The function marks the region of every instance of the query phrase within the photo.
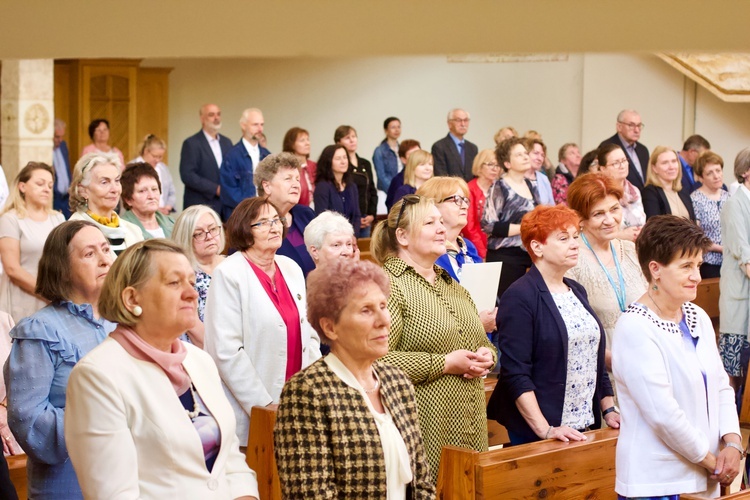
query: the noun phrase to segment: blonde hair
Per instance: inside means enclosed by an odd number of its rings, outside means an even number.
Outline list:
[[[472,174],[477,177],[480,177],[482,167],[484,163],[492,162],[496,162],[495,150],[490,149],[485,149],[480,151],[475,158],[472,167]]]
[[[88,186],[91,181],[91,174],[96,167],[103,165],[112,165],[116,167],[118,171],[122,171],[122,165],[118,155],[114,153],[93,152],[85,155],[78,160],[73,169],[72,177],[69,188],[69,208],[72,213],[78,212],[80,208],[87,206],[88,201],[79,194],[79,186]]]
[[[171,240],[181,247],[189,260],[192,267],[197,270],[199,266],[194,250],[193,243],[193,235],[199,220],[206,214],[210,214],[215,222],[220,231],[218,238],[218,251],[222,252],[225,246],[225,235],[219,215],[211,208],[205,205],[194,205],[184,210],[175,221],[171,237]]]
[[[26,166],[17,174],[11,186],[9,196],[4,207],[0,215],[12,210],[15,210],[19,218],[24,218],[27,212],[26,207],[25,194],[20,192],[19,184],[29,182],[34,171],[43,170],[51,174],[54,187],[55,177],[55,173],[53,168],[45,163],[37,162],[28,162]],[[53,205],[53,198],[51,195],[47,207],[47,211],[51,213],[54,212]]]
[[[445,198],[453,195],[457,190],[461,190],[465,197],[469,197],[470,195],[468,186],[465,180],[459,177],[444,177],[434,177],[425,182],[417,191],[416,194],[433,200],[437,204],[442,202]]]
[[[149,134],[144,137],[143,142],[139,146],[138,150],[141,157],[148,150],[157,149],[161,149],[166,150],[166,145],[165,141],[153,134]]]
[[[396,237],[396,231],[400,228],[406,231],[408,235],[414,235],[419,228],[431,209],[436,203],[431,199],[415,195],[407,195],[392,206],[387,218],[376,225],[372,234],[370,246],[371,255],[381,266],[388,258],[397,256],[400,246]],[[404,211],[399,220],[402,207],[405,203]]]
[[[652,153],[649,162],[649,167],[647,172],[645,186],[652,185],[659,187],[662,187],[662,183],[655,172],[654,167],[660,155],[667,152],[673,153],[678,161],[678,174],[675,180],[672,181],[672,188],[675,192],[679,192],[682,188],[682,166],[677,152],[672,148],[665,146],[657,146]]]
[[[407,161],[407,163],[404,169],[404,183],[413,187],[415,187],[416,182],[415,171],[417,166],[429,163],[429,164],[433,164],[433,158],[432,154],[424,150],[420,149],[411,153]]]
[[[519,135],[517,131],[514,127],[510,126],[506,126],[498,130],[493,137],[493,139],[496,145],[500,144],[504,140],[511,137],[518,137]],[[510,132],[512,134],[506,137],[506,132]]]
[[[108,320],[125,326],[132,327],[138,322],[138,317],[126,308],[121,293],[128,287],[139,289],[154,276],[153,259],[152,254],[158,252],[177,254],[185,256],[183,249],[175,243],[167,239],[157,238],[139,242],[127,248],[114,262],[105,279],[98,303],[98,309],[101,316]]]

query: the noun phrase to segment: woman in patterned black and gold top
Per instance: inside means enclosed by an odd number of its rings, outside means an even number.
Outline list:
[[[416,418],[417,412],[413,386],[402,371],[377,360],[387,353],[390,319],[386,304],[389,291],[387,275],[373,263],[339,259],[310,273],[307,282],[307,309],[309,322],[331,348],[330,354],[288,380],[281,395],[275,430],[275,449],[281,486],[285,498],[321,498],[412,500],[433,499],[435,495]]]
[[[441,451],[444,444],[484,451],[488,448],[483,377],[496,364],[496,351],[487,338],[476,308],[467,291],[451,278],[447,272],[433,263],[446,252],[445,231],[440,214],[432,200],[409,194],[393,206],[386,221],[379,224],[374,231],[371,247],[372,254],[384,267],[391,280],[391,293],[387,304],[392,320],[388,354],[383,360],[404,370],[415,386],[419,420],[433,476],[437,477]]]

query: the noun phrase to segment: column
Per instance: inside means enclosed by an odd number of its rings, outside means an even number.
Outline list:
[[[27,60],[5,59],[2,63],[0,106],[2,121],[0,136],[2,143],[2,157],[0,161],[9,184],[20,169],[30,161],[40,161],[52,165],[54,106],[54,61],[50,59],[31,59]]]

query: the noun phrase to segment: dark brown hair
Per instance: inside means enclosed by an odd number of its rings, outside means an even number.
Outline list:
[[[264,197],[253,197],[245,199],[237,205],[226,224],[225,229],[229,246],[239,251],[243,251],[251,248],[254,244],[254,238],[251,225],[260,214],[264,206],[272,207],[278,213],[280,213],[277,207],[275,206]],[[281,218],[282,224],[282,239],[286,237],[287,231],[284,218]]]
[[[505,163],[510,161],[510,153],[513,147],[520,144],[525,147],[524,143],[525,143],[524,139],[516,137],[511,137],[511,138],[501,141],[497,146],[495,150],[495,154],[497,161],[503,170],[506,170]]]
[[[308,131],[300,127],[293,127],[287,131],[283,139],[282,147],[282,151],[285,152],[295,154],[294,147],[296,140],[302,135],[309,135]]]
[[[138,162],[128,164],[121,176],[120,180],[122,188],[121,198],[123,205],[126,210],[130,210],[131,208],[127,201],[133,197],[135,185],[140,181],[142,177],[150,177],[156,180],[160,194],[162,191],[162,186],[157,172],[151,165],[145,162]]]
[[[710,164],[716,164],[720,165],[723,171],[724,163],[723,158],[715,152],[708,150],[706,150],[698,157],[695,164],[694,169],[695,174],[702,177],[705,167]]]
[[[94,223],[80,220],[65,221],[53,229],[46,239],[38,267],[38,275],[41,279],[36,280],[35,293],[51,302],[69,300],[71,293],[70,266],[70,242],[81,229],[88,226],[98,229]]]
[[[419,141],[412,139],[406,139],[399,144],[398,152],[399,158],[404,158],[407,152],[415,147],[420,148],[421,150],[421,145]]]
[[[611,143],[607,143],[600,146],[596,152],[596,156],[599,167],[605,167],[607,163],[607,156],[612,152],[619,149],[622,150],[621,146]],[[622,152],[625,153],[625,151]],[[627,159],[627,153],[626,156]]]
[[[649,283],[653,280],[649,268],[649,263],[653,261],[666,266],[676,259],[684,256],[707,251],[713,243],[705,234],[702,229],[692,222],[684,218],[673,215],[660,215],[649,218],[637,238],[635,243],[640,265],[643,273]]]

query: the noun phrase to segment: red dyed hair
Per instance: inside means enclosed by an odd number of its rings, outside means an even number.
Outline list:
[[[556,206],[540,205],[523,217],[521,224],[521,237],[523,244],[534,263],[538,259],[531,249],[530,241],[537,241],[541,243],[546,243],[547,239],[551,233],[557,230],[565,231],[571,226],[578,228],[580,224],[580,218],[575,211],[561,204]]]
[[[618,201],[624,196],[623,189],[616,181],[604,174],[600,173],[587,173],[575,179],[568,189],[567,203],[570,208],[577,211],[581,218],[586,221],[589,217],[593,206],[608,196],[614,196]]]

